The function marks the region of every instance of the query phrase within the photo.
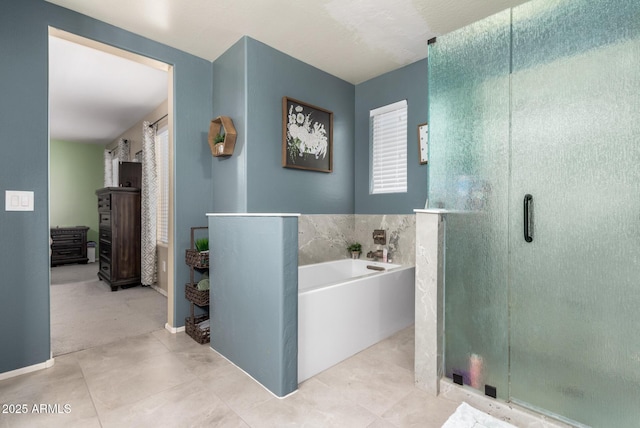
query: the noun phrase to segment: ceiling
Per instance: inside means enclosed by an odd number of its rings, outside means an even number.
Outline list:
[[[112,142],[159,106],[168,96],[168,73],[159,69],[63,39],[49,36],[49,83],[50,139],[62,141],[105,145]]]
[[[46,0],[48,1],[211,61],[216,59],[244,35],[249,36],[315,67],[351,83],[356,84],[422,59],[427,56],[427,39],[447,33],[505,9],[523,3],[527,0],[221,0],[192,0],[186,1],[164,0]],[[52,46],[51,68],[61,68],[50,76],[51,96],[51,138],[77,141],[74,131],[79,120],[70,121],[72,104],[82,105],[81,111],[95,122],[101,118],[124,127],[124,117],[140,116],[131,126],[166,98],[166,87],[151,85],[159,79],[158,70],[143,67],[134,72],[135,66],[126,67],[112,58],[94,52],[89,58],[70,45]],[[150,93],[136,94],[131,90],[147,88],[132,80],[129,87],[125,89],[130,72],[151,86]],[[111,141],[129,127],[99,135],[94,126],[92,140]],[[164,89],[164,98],[151,108],[148,103],[157,102],[152,98]],[[117,109],[117,93],[123,94],[121,110]],[[150,80],[144,74],[146,69],[153,76]],[[134,114],[144,108],[148,109],[144,114]]]

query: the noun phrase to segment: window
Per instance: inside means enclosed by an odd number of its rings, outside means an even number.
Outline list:
[[[157,239],[158,243],[168,244],[168,229],[169,207],[169,135],[167,126],[160,127],[156,134],[156,154],[158,170],[158,193],[157,216]]]
[[[370,118],[372,149],[372,162],[370,182],[370,194],[395,193],[402,193],[407,191],[407,101],[403,100],[370,111]]]

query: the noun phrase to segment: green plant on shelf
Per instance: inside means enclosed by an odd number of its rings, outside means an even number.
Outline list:
[[[225,138],[225,134],[219,133],[215,136],[214,140],[214,144],[218,144],[223,143]]]
[[[209,242],[208,238],[200,238],[195,240],[195,246],[197,251],[199,252],[208,251],[209,249]]]

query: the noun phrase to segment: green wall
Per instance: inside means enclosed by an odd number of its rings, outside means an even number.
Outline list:
[[[50,226],[86,226],[90,228],[88,232],[87,240],[98,242],[98,221],[95,190],[103,187],[104,166],[103,157],[104,147],[100,145],[75,143],[55,140],[51,140],[50,145]]]

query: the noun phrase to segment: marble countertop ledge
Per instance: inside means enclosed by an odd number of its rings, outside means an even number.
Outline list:
[[[450,210],[442,209],[436,209],[430,208],[432,209],[416,209],[412,210],[416,213],[436,214],[445,214],[451,212]]]
[[[414,209],[414,213],[419,214],[436,214],[440,215],[451,214],[460,214],[471,215],[469,214],[477,215],[482,213],[485,211],[462,210],[440,209],[430,208],[432,209]]]
[[[301,213],[206,213],[206,217],[299,217]]]

